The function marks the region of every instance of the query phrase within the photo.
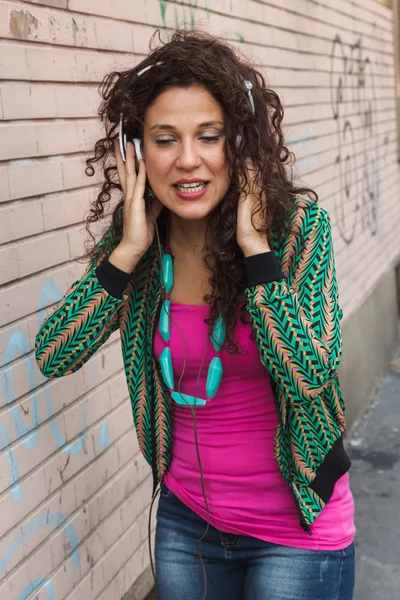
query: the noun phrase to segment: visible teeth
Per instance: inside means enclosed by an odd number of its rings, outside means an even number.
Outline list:
[[[191,192],[195,192],[200,191],[206,187],[207,183],[203,182],[204,183],[194,183],[180,184],[176,185],[176,187],[179,191],[184,192],[190,191]]]

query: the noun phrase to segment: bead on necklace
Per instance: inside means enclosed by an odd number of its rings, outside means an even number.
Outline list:
[[[177,404],[187,406],[203,406],[216,395],[222,378],[223,370],[220,353],[225,340],[226,330],[225,323],[220,315],[216,320],[210,338],[215,354],[209,365],[206,383],[206,399],[197,398],[180,392],[174,389],[175,385],[172,362],[172,357],[170,345],[171,333],[171,308],[170,293],[174,284],[173,265],[173,261],[169,246],[169,225],[167,231],[167,248],[162,257],[162,269],[161,276],[166,296],[161,309],[158,327],[160,334],[166,345],[159,358],[161,371],[165,383],[168,387],[172,398]]]

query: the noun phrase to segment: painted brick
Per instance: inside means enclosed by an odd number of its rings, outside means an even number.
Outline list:
[[[14,551],[11,556],[9,561],[4,566],[2,563],[1,574],[1,578],[0,582],[2,581],[10,570],[17,565],[23,561],[24,557],[24,551],[23,544],[19,544],[21,545],[16,546]],[[6,556],[7,550],[8,552],[11,546],[12,549],[14,541],[23,535],[20,527],[18,527],[2,538],[0,542],[0,556]],[[0,583],[0,592],[2,592],[2,597],[7,598],[4,595],[4,591]]]
[[[26,0],[26,2],[28,2],[32,4],[43,5],[56,8],[65,9],[63,8],[68,8],[68,0]]]
[[[82,224],[78,228],[74,228],[68,232],[69,250],[69,256],[71,260],[75,260],[81,256],[85,253],[85,249],[84,245],[85,241],[88,241],[88,235]]]
[[[2,405],[3,403],[3,397],[5,403],[10,403],[28,394],[35,389],[38,385],[44,381],[43,376],[37,372],[34,371],[35,368],[34,357],[30,355],[21,360],[18,360],[18,353],[15,353],[14,362],[5,366],[1,370],[2,375],[7,382],[7,386],[3,391]],[[31,414],[28,418],[30,423],[32,418],[32,417]],[[35,373],[34,377],[31,373]]]
[[[112,19],[97,18],[70,12],[55,12],[49,8],[37,7],[25,10],[18,3],[8,3],[0,6],[0,36],[7,39],[16,39],[68,46],[74,46],[131,52],[132,48],[131,24],[116,21]]]
[[[28,73],[29,72],[26,60],[26,49],[22,44],[16,43],[8,43],[6,44],[2,44],[0,48],[0,78],[3,79],[24,80],[29,79]]]
[[[13,123],[0,127],[0,134],[4,142],[4,146],[0,153],[0,160],[11,159],[28,158],[87,151],[93,146],[91,140],[98,138],[99,130],[97,122],[73,121],[68,120],[62,123],[58,122],[44,123]]]
[[[42,200],[42,205],[44,225],[45,230],[50,231],[65,226],[79,223],[83,225],[84,216],[94,198],[94,189],[87,187],[70,192],[64,192],[59,194],[55,194]]]
[[[10,194],[12,199],[16,199],[35,196],[35,195],[47,193],[62,189],[62,175],[61,160],[17,161],[8,165],[8,175],[10,187]]]
[[[3,166],[0,166],[0,202],[6,201],[10,200],[11,196],[9,179],[8,168]]]
[[[132,555],[122,568],[125,579],[125,585],[127,589],[131,589],[130,588],[141,574],[143,572],[150,566],[149,554],[148,547],[146,548],[147,541],[139,547],[136,553]],[[154,535],[152,535],[152,546],[154,549]],[[154,557],[154,550],[153,555]]]
[[[147,3],[142,2],[138,2],[134,4],[124,2],[124,0],[113,0],[111,3],[106,0],[69,0],[69,9],[73,11],[112,17],[115,19],[120,19],[137,23],[141,23],[145,22],[145,18],[147,7]]]
[[[65,599],[72,600],[80,600],[81,598],[85,598],[85,600],[94,600],[104,588],[104,581],[103,576],[102,563],[100,562],[93,565],[88,575],[82,577],[78,584]],[[86,555],[86,560],[91,566],[92,562],[92,557],[88,552]],[[98,545],[101,549],[101,543],[102,541],[98,535]],[[39,595],[38,600],[47,600],[43,594],[43,598]]]
[[[42,208],[40,202],[32,201],[28,203],[16,203],[0,209],[0,239],[1,243],[6,243],[39,233],[44,230]]]
[[[0,249],[0,285],[17,279],[20,277],[18,261],[17,252],[17,247],[13,245]]]
[[[68,85],[49,83],[5,82],[2,86],[1,90],[4,119],[51,118],[90,117],[95,116],[100,99],[96,86]]]
[[[43,575],[40,574],[50,572],[51,568],[50,552],[48,547],[44,546],[40,552],[35,553],[25,560],[22,564],[11,576],[9,580],[9,585],[12,592],[12,598],[17,598],[19,593],[24,589],[27,588],[30,583]]]
[[[77,117],[96,116],[100,101],[100,97],[95,84],[86,86],[74,85],[55,85],[54,90],[57,114],[58,117]]]
[[[77,436],[82,431],[83,415],[86,415],[85,422],[89,428],[94,422],[103,417],[111,410],[111,403],[109,395],[109,391],[107,382],[100,386],[96,387],[94,391],[90,394],[71,407],[63,413],[66,432],[66,438],[68,441]]]
[[[17,339],[27,340],[28,352],[31,348],[29,341],[29,330],[28,321],[25,320],[11,326],[0,328],[0,366],[6,365],[16,358],[18,346]]]
[[[28,42],[21,43],[11,42],[0,45],[0,77],[4,79],[17,80],[84,82],[100,82],[106,73],[116,68],[127,68],[134,65],[137,60],[131,54],[115,53],[100,53],[88,50],[77,50],[49,48],[42,46],[31,46]],[[14,61],[18,62],[13,66]]]
[[[40,430],[40,438],[41,442],[38,446],[36,452],[28,452],[24,446],[24,442],[20,442],[13,448],[15,460],[18,462],[18,473],[21,478],[35,468],[53,452],[57,451],[57,443],[52,433],[50,425],[47,425]],[[52,427],[57,427],[63,435],[63,417],[54,419]],[[4,471],[6,472],[9,470],[4,463],[3,465]]]
[[[60,231],[53,234],[48,234],[41,236],[37,236],[29,241],[18,245],[18,256],[20,272],[21,277],[58,265],[69,260],[70,252],[69,254],[68,233]]]
[[[122,370],[123,364],[120,345],[118,344],[114,344],[107,349],[107,359],[102,353],[96,353],[91,359],[93,365],[96,371],[97,376],[96,381],[100,383],[106,380],[118,371]],[[88,390],[92,388],[91,379],[91,374],[84,370],[85,389]]]
[[[38,305],[41,291],[46,284],[50,281],[55,283],[59,289],[66,290],[78,276],[84,270],[81,265],[69,265],[53,271],[50,279],[48,274],[42,274],[28,281],[26,280],[11,286],[5,290],[0,290],[0,306],[2,306],[2,311],[0,317],[0,327],[5,324],[24,317],[38,310]]]
[[[90,177],[85,174],[86,162],[85,164],[86,156],[80,156],[65,157],[62,161],[63,189],[71,189],[94,184],[100,181],[101,174],[98,169],[93,177]]]
[[[119,441],[117,443],[109,447],[104,453],[102,462],[96,461],[94,464],[90,465],[75,477],[73,481],[74,483],[76,497],[78,506],[87,501],[97,490],[105,485],[109,477],[112,477],[118,469],[118,449]]]
[[[44,484],[44,475],[41,469],[21,482],[17,489],[13,488],[13,492],[9,491],[0,498],[0,505],[2,517],[0,524],[0,537],[9,531],[10,525],[15,524],[24,519],[31,510],[39,505],[45,500],[47,496]],[[5,469],[0,477],[8,477],[10,481],[9,473],[9,469]],[[24,498],[23,503],[17,500]]]

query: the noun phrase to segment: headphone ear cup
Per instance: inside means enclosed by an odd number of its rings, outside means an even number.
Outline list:
[[[236,149],[238,150],[240,147],[242,142],[242,138],[243,139],[241,134],[237,134],[236,139]]]
[[[138,138],[134,138],[133,141],[136,156],[138,161],[142,159],[143,158],[142,154],[141,145],[141,140]]]

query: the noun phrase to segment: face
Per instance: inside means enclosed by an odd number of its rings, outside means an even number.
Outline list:
[[[154,103],[146,112],[144,126],[144,154],[147,176],[152,189],[162,204],[182,219],[195,220],[205,219],[221,201],[227,192],[230,183],[228,162],[225,154],[224,119],[222,107],[204,87],[195,85],[189,88],[170,88],[158,96]]]

